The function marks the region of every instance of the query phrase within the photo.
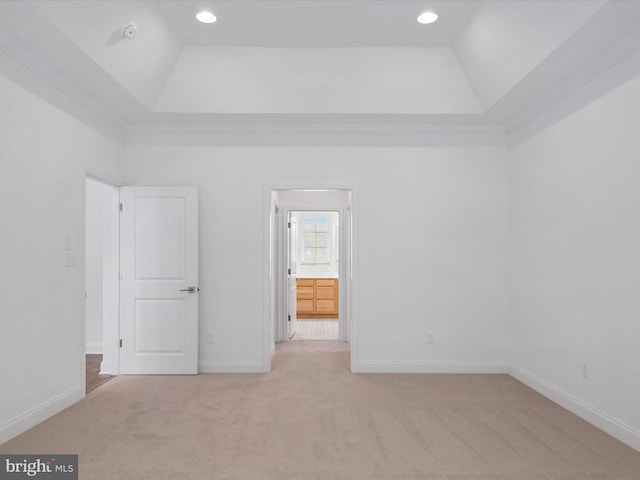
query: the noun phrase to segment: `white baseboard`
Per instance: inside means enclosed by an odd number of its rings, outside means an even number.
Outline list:
[[[583,401],[578,398],[543,380],[535,375],[516,365],[511,364],[508,369],[508,373],[515,378],[549,399],[595,426],[634,449],[640,451],[640,432]]]
[[[0,444],[8,441],[65,409],[84,398],[84,386],[76,386],[31,409],[15,418],[8,421],[0,426]]]
[[[86,343],[85,348],[85,353],[88,354],[103,354],[103,344],[101,343]]]
[[[506,374],[508,370],[508,362],[480,361],[453,361],[431,362],[375,362],[361,361],[356,363],[354,373],[444,373],[467,374]]]
[[[199,362],[199,373],[268,373],[269,370],[263,362]]]
[[[113,375],[114,366],[112,362],[106,361],[102,361],[100,365],[100,374],[106,374]]]

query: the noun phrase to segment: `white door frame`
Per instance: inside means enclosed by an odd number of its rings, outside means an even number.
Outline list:
[[[286,271],[286,241],[287,229],[286,220],[289,211],[338,211],[340,218],[339,314],[341,331],[340,338],[350,342],[351,360],[351,371],[356,371],[358,354],[357,287],[358,264],[357,259],[357,219],[356,188],[352,186],[265,186],[265,229],[264,256],[265,260],[264,297],[264,359],[266,371],[270,371],[271,357],[276,341],[287,338],[283,333],[286,328],[287,292]],[[273,194],[288,191],[342,191],[350,194],[350,202],[339,207],[331,206],[288,205],[284,207],[278,204],[278,216],[273,205]]]

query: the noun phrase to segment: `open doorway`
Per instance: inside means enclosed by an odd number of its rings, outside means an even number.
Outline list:
[[[118,266],[119,260],[119,191],[117,187],[92,178],[86,178],[85,187],[85,283],[85,385],[87,393],[109,380],[117,371],[118,352],[114,345],[118,334],[119,298]]]
[[[271,352],[277,342],[287,342],[309,339],[325,340],[334,339],[353,351],[352,333],[354,312],[352,243],[353,235],[353,191],[349,189],[279,189],[269,188],[267,192],[269,201],[269,246],[270,310]]]
[[[140,374],[195,374],[198,370],[197,344],[198,340],[198,240],[197,187],[169,186],[159,187],[137,186],[116,187],[87,177],[85,197],[85,354],[82,359],[85,374],[97,370],[99,375]],[[86,357],[99,354],[99,359]]]
[[[289,239],[288,243],[289,251],[285,253],[289,260],[288,275],[288,325],[288,340],[339,340],[339,309],[340,297],[339,293],[340,275],[340,211],[303,211],[289,210],[288,221]]]

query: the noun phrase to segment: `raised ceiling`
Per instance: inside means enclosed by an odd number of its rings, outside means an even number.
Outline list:
[[[502,1],[372,0],[141,0],[3,0],[0,4],[0,48],[87,105],[91,105],[117,119],[125,127],[143,124],[201,124],[230,121],[249,123],[404,123],[462,125],[515,125],[546,104],[611,65],[640,46],[640,2],[633,0],[506,0]],[[195,21],[195,13],[204,8],[215,12],[219,21],[208,26]],[[419,25],[415,18],[426,9],[438,12],[439,20],[433,25]],[[132,40],[123,38],[122,31],[132,21],[138,26],[138,36]]]

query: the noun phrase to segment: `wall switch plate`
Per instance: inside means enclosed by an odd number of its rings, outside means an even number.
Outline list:
[[[215,335],[211,332],[207,334],[207,343],[210,344],[214,344],[215,339]]]
[[[435,338],[434,333],[430,332],[427,335],[427,344],[434,344]]]

